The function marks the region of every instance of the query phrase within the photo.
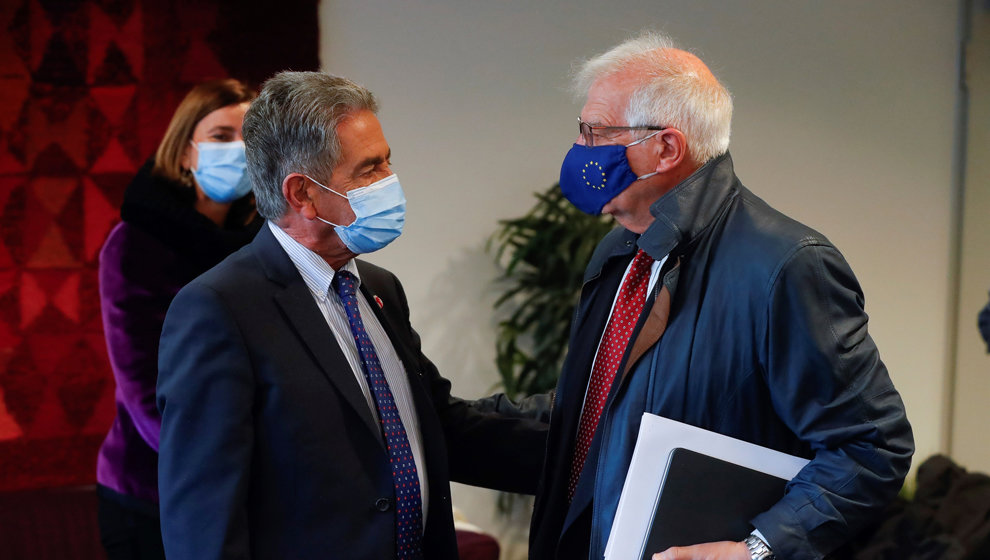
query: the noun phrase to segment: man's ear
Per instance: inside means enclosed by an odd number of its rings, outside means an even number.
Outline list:
[[[658,153],[657,164],[655,171],[659,173],[664,173],[679,168],[680,165],[688,160],[688,148],[686,138],[683,132],[675,128],[666,128],[659,133],[651,144]]]
[[[306,176],[298,173],[292,173],[283,178],[282,189],[282,194],[293,212],[308,220],[314,219],[316,215],[316,210],[314,206],[314,200],[310,194],[309,181]]]

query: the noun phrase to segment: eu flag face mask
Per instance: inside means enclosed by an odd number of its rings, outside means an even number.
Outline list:
[[[626,153],[627,148],[645,141],[658,133],[658,131],[627,145],[609,145],[589,147],[575,143],[566,155],[562,164],[559,183],[563,194],[573,205],[583,212],[593,215],[600,215],[604,205],[636,181],[654,176],[656,172],[638,176],[630,169]]]
[[[355,215],[355,220],[347,226],[335,224],[317,216],[318,220],[332,226],[347,248],[356,255],[377,251],[395,240],[401,233],[404,225],[406,200],[397,176],[393,174],[385,178],[369,185],[352,190],[345,194],[340,193],[310,178],[315,184],[332,193],[347,199]]]
[[[192,170],[196,181],[206,195],[212,200],[222,203],[229,203],[245,195],[251,191],[252,185],[246,171],[245,145],[243,141],[231,142],[208,142],[192,143],[198,153],[198,159],[196,167]]]

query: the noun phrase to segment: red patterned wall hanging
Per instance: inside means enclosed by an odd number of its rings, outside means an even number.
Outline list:
[[[108,0],[83,2],[67,0],[6,0],[0,3],[0,490],[94,482],[96,452],[114,415],[113,385],[102,332],[97,287],[97,255],[106,235],[118,220],[123,191],[139,166],[152,154],[175,107],[191,86],[203,80],[231,76],[257,85],[279,69],[309,70],[318,68],[317,0],[274,3],[222,1]]]

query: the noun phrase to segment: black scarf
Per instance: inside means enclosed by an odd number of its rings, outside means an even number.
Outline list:
[[[222,228],[194,209],[195,193],[193,188],[152,173],[153,160],[149,160],[139,171],[126,190],[121,209],[121,216],[124,221],[147,232],[204,271],[217,264],[228,255],[251,241],[264,220],[255,214],[251,221],[244,224],[255,208],[252,194],[245,196],[233,203]]]

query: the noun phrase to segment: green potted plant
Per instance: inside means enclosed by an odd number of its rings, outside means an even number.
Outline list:
[[[614,226],[610,217],[585,215],[564,198],[557,183],[544,192],[535,194],[538,202],[528,213],[520,218],[501,220],[498,229],[489,241],[489,251],[494,247],[495,259],[501,270],[497,283],[505,289],[494,305],[499,320],[496,335],[496,365],[505,394],[515,399],[549,391],[555,387],[566,350],[572,313],[580,295],[584,269],[599,241]]]
[[[566,351],[572,314],[581,292],[584,269],[600,239],[613,227],[611,218],[583,214],[564,198],[558,184],[554,185],[544,192],[535,194],[538,203],[521,218],[502,220],[488,244],[501,271],[497,281],[503,292],[493,305],[499,318],[496,330],[496,365],[504,393],[512,399],[549,392],[555,387]],[[501,493],[498,499],[498,511],[509,517],[516,509],[515,494]]]

